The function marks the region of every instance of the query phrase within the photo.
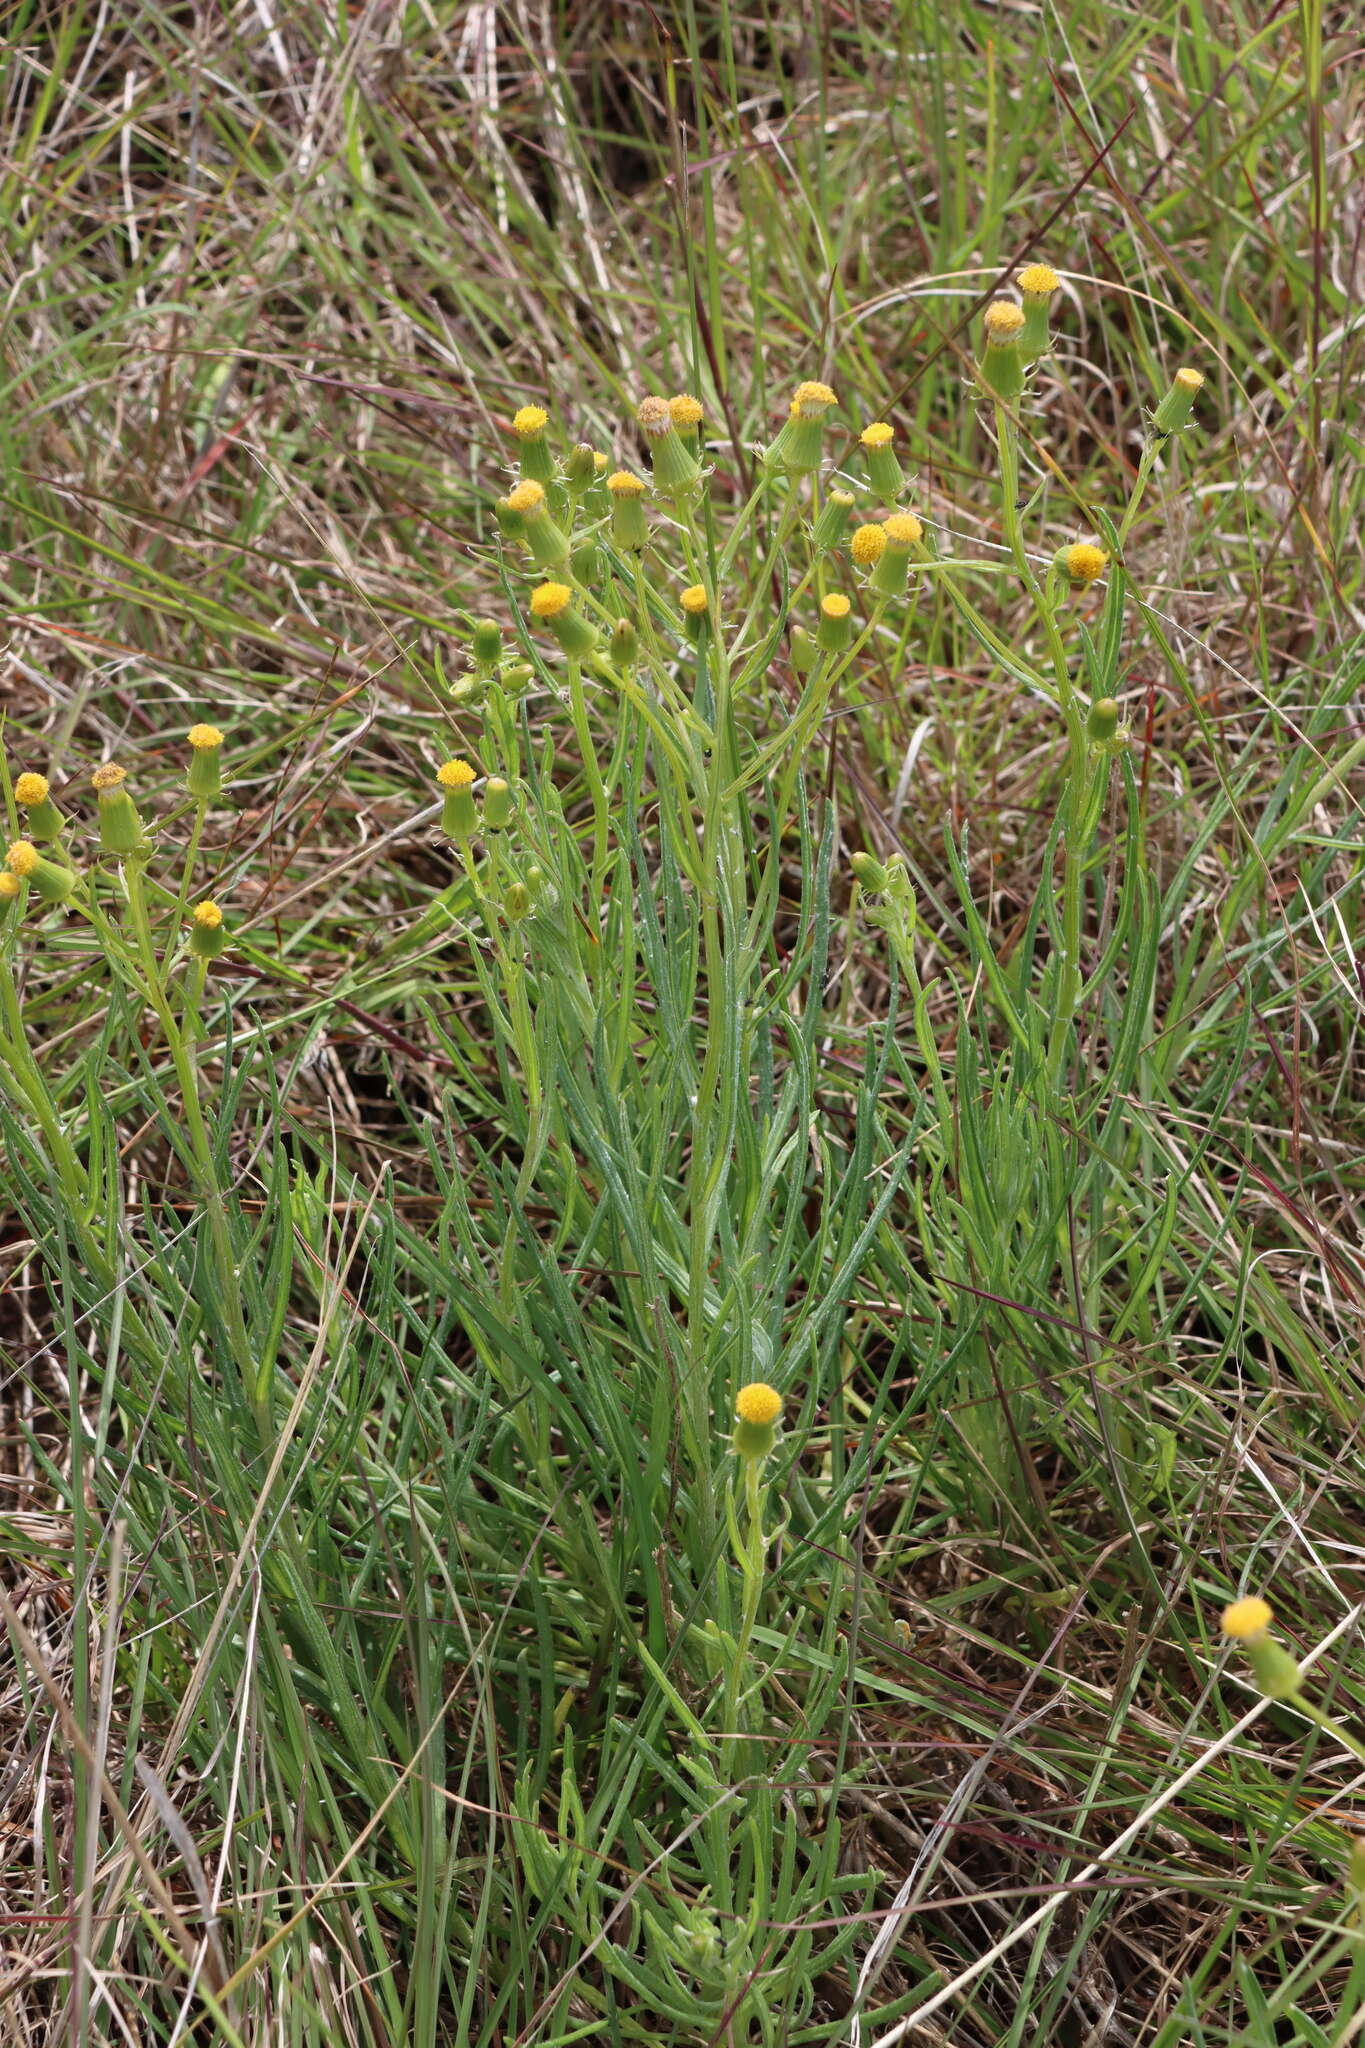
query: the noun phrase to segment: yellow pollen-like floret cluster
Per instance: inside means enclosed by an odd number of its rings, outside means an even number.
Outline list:
[[[520,437],[525,438],[533,437],[543,431],[548,421],[548,414],[544,409],[536,405],[528,405],[519,409],[513,419],[513,431]]]
[[[106,762],[94,770],[91,777],[92,787],[98,792],[105,792],[117,788],[124,780],[127,772],[118,763]]]
[[[11,900],[19,894],[20,883],[17,877],[7,870],[0,871],[0,900]]]
[[[1204,374],[1190,367],[1183,367],[1175,373],[1174,382],[1183,389],[1191,393],[1197,393],[1205,381]]]
[[[1106,551],[1092,543],[1077,543],[1067,549],[1065,555],[1066,570],[1073,582],[1084,583],[1094,582],[1105,571],[1109,559]]]
[[[894,429],[888,422],[878,421],[869,424],[860,434],[860,444],[866,448],[875,450],[889,446],[894,436]]]
[[[570,606],[573,594],[570,587],[562,583],[552,581],[540,585],[533,591],[530,601],[531,614],[538,620],[552,620],[561,616]]]
[[[699,425],[703,417],[703,406],[697,398],[690,394],[677,394],[668,401],[670,416],[675,427],[682,429],[689,429]]]
[[[850,550],[853,562],[860,567],[871,567],[879,560],[886,547],[886,535],[882,527],[874,523],[868,523],[858,527],[854,532],[850,544]]]
[[[996,300],[985,310],[984,323],[987,339],[992,342],[1006,344],[1015,340],[1024,325],[1024,314],[1022,309],[1010,300]]]
[[[609,455],[604,451],[596,449],[593,453],[593,461],[595,473],[600,476],[606,472],[610,465]]]
[[[506,505],[512,512],[524,515],[538,511],[545,504],[545,492],[543,486],[533,479],[525,479],[513,488],[505,500]]]
[[[668,401],[659,396],[650,396],[641,401],[637,409],[637,422],[648,435],[657,438],[671,431],[675,425]]]
[[[912,513],[895,513],[886,520],[883,530],[887,542],[896,546],[910,546],[921,540],[923,532],[922,522]]]
[[[799,384],[792,398],[790,410],[793,418],[816,418],[827,409],[837,404],[836,394],[828,384],[813,380],[806,380]]]
[[[224,737],[221,730],[211,724],[205,723],[197,723],[188,732],[188,742],[194,750],[210,750],[222,746]]]
[[[767,1427],[775,1423],[782,1411],[782,1397],[776,1389],[763,1381],[744,1386],[739,1392],[736,1401],[736,1415],[740,1421],[755,1427]]]
[[[616,497],[636,498],[644,494],[646,486],[642,479],[629,472],[623,470],[615,472],[607,478],[607,489]]]
[[[1273,1619],[1272,1609],[1265,1600],[1257,1596],[1251,1596],[1233,1603],[1224,1610],[1221,1623],[1223,1633],[1233,1640],[1244,1640],[1260,1634],[1269,1627]]]
[[[202,929],[214,930],[220,928],[223,922],[223,914],[221,908],[213,900],[205,900],[196,905],[191,914],[193,922]]]
[[[1051,267],[1044,264],[1033,264],[1026,267],[1019,275],[1018,283],[1021,290],[1028,296],[1050,296],[1060,289],[1061,279]]]
[[[16,802],[25,807],[35,806],[45,801],[49,794],[49,783],[47,778],[35,772],[24,772],[15,781],[14,792]]]
[[[457,758],[448,760],[441,764],[436,773],[436,780],[441,787],[448,789],[457,789],[469,787],[476,779],[475,769],[465,760]]]
[[[8,867],[16,876],[26,877],[32,874],[36,868],[40,857],[37,848],[27,841],[21,840],[10,845],[6,856]]]
[[[832,593],[825,596],[821,603],[821,612],[825,618],[833,620],[843,619],[849,614],[851,607],[850,599],[842,593]]]
[[[708,607],[708,595],[704,586],[699,584],[683,589],[680,598],[681,606],[686,613],[694,616],[705,612]]]

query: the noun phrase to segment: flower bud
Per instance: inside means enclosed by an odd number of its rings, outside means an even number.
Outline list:
[[[799,385],[790,403],[788,419],[767,452],[766,461],[770,467],[795,475],[812,473],[820,467],[823,450],[823,417],[828,410],[839,403],[830,385],[808,379]]]
[[[503,503],[522,519],[525,543],[536,566],[547,571],[562,567],[569,559],[570,542],[550,515],[543,486],[538,480],[527,480],[518,484]]]
[[[856,880],[865,891],[872,893],[882,893],[886,888],[889,880],[888,869],[868,852],[859,850],[850,856],[850,865]]]
[[[595,541],[586,541],[573,550],[570,566],[572,575],[580,586],[589,587],[600,580],[602,560],[601,552]]]
[[[619,618],[613,628],[609,646],[611,665],[619,669],[627,670],[633,667],[638,657],[638,636],[633,622],[626,618]]]
[[[1108,747],[1114,741],[1119,730],[1121,714],[1119,703],[1113,698],[1102,698],[1094,701],[1089,709],[1086,728],[1088,737],[1094,745]]]
[[[606,486],[611,501],[610,530],[613,544],[624,551],[640,553],[648,544],[648,528],[643,502],[646,487],[643,480],[622,469],[608,476]]]
[[[637,409],[637,420],[646,437],[656,489],[667,496],[676,497],[693,489],[699,480],[701,471],[695,457],[686,446],[677,432],[668,401],[653,396],[643,399]]]
[[[565,652],[575,659],[583,660],[594,651],[598,641],[596,629],[572,608],[573,593],[569,586],[558,582],[548,582],[537,587],[531,596],[530,607],[533,618],[547,626]]]
[[[894,428],[887,422],[877,421],[868,425],[861,433],[860,440],[871,488],[882,503],[894,505],[904,487],[904,476],[893,448]]]
[[[134,804],[123,785],[126,771],[115,762],[101,764],[92,774],[92,787],[97,791],[101,851],[119,856],[133,854],[143,843],[143,826]]]
[[[1189,421],[1195,398],[1205,380],[1199,371],[1186,367],[1177,371],[1171,386],[1158,407],[1153,420],[1154,432],[1163,436],[1179,431]]]
[[[437,770],[436,779],[445,794],[441,821],[443,833],[460,844],[467,843],[478,830],[478,817],[472,790],[477,775],[471,764],[460,758],[446,760]]]
[[[502,830],[508,826],[514,814],[515,804],[514,794],[506,779],[491,776],[484,785],[483,822],[487,830]]]
[[[501,629],[496,621],[490,618],[482,618],[475,622],[472,635],[471,650],[476,669],[486,672],[492,670],[501,658],[503,645]]]
[[[554,472],[553,459],[545,437],[548,415],[544,409],[536,405],[529,405],[521,408],[513,418],[513,429],[518,441],[521,476],[547,486],[552,481]]]
[[[530,914],[533,907],[531,895],[526,885],[518,880],[508,884],[503,896],[503,909],[510,920],[515,923],[522,921]]]
[[[580,442],[571,449],[565,465],[565,479],[571,491],[576,495],[581,493],[595,481],[596,473],[593,449],[590,444]]]
[[[220,729],[210,724],[198,723],[189,730],[188,739],[192,751],[186,778],[188,793],[198,801],[205,802],[221,795],[221,751],[224,736]]]
[[[776,1443],[776,1431],[783,1409],[782,1397],[775,1388],[764,1382],[753,1382],[740,1389],[735,1406],[736,1419],[732,1442],[736,1454],[745,1461],[759,1461],[770,1455]]]
[[[1001,299],[993,302],[986,310],[984,317],[985,349],[980,368],[983,380],[996,397],[1008,403],[1015,403],[1022,394],[1024,386],[1022,357],[1019,342],[1026,321],[1023,311],[1011,301]]]
[[[1245,1642],[1245,1649],[1258,1690],[1269,1701],[1282,1701],[1292,1698],[1301,1690],[1302,1676],[1298,1662],[1284,1647],[1268,1635],[1258,1635]]]
[[[1020,339],[1020,353],[1026,361],[1033,361],[1050,347],[1050,311],[1052,299],[1060,288],[1061,281],[1057,273],[1045,264],[1031,264],[1020,273],[1018,282],[1023,298],[1024,323]]]
[[[494,510],[496,521],[503,538],[510,543],[525,543],[525,522],[521,513],[513,509],[510,495],[495,501]]]
[[[803,626],[798,625],[791,630],[789,647],[791,666],[797,675],[804,676],[810,673],[815,667],[819,658],[819,650],[814,639]]]
[[[195,958],[208,961],[220,955],[229,942],[229,934],[224,924],[222,911],[216,902],[206,899],[195,906],[191,914],[190,952]]]
[[[50,784],[45,776],[32,772],[20,773],[14,785],[14,793],[17,804],[26,810],[29,838],[41,841],[51,841],[60,837],[65,821],[50,797]]]
[[[9,872],[17,881],[27,881],[43,902],[51,904],[64,904],[73,892],[76,878],[72,871],[48,859],[30,841],[20,840],[9,846],[6,859]]]
[[[844,539],[855,505],[854,494],[836,486],[829,491],[812,528],[812,545],[817,552],[829,552],[837,548]]]
[[[842,593],[829,593],[821,602],[821,615],[816,637],[816,644],[822,652],[833,655],[845,652],[852,642],[853,632],[850,599]]]
[[[886,520],[881,529],[884,539],[884,549],[873,567],[868,580],[868,588],[880,598],[904,598],[907,586],[911,553],[923,540],[923,525],[913,513],[894,513]]]

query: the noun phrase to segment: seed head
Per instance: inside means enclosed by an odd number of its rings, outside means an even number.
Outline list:
[[[855,530],[850,543],[850,551],[853,562],[857,567],[868,568],[874,566],[884,552],[887,542],[887,536],[882,526],[874,523],[865,523]]]
[[[38,805],[48,798],[50,785],[47,778],[35,772],[24,772],[18,777],[14,786],[14,793],[17,803],[26,808]]]
[[[1006,300],[996,300],[987,308],[984,317],[985,330],[988,341],[994,345],[1007,346],[1015,340],[1024,326],[1024,315],[1022,309],[1013,302]]]
[[[807,380],[799,384],[791,400],[790,416],[795,419],[817,419],[828,409],[838,404],[836,394],[828,384],[818,381]]]
[[[217,903],[210,899],[206,899],[195,906],[191,914],[192,921],[200,930],[217,931],[223,925],[223,912]]]
[[[669,402],[661,397],[652,395],[642,400],[637,409],[637,421],[642,430],[652,438],[660,438],[674,428],[674,422]]]
[[[823,617],[829,620],[842,620],[849,615],[851,608],[850,598],[841,593],[830,593],[821,600],[821,610]]]
[[[908,513],[894,513],[886,520],[882,529],[886,543],[899,548],[906,548],[919,542],[923,535],[922,523],[916,515]]]
[[[678,394],[669,399],[668,407],[673,426],[682,431],[694,429],[699,425],[703,417],[703,406],[697,398],[689,394]]]
[[[572,600],[572,591],[570,586],[557,582],[548,582],[539,586],[533,591],[530,601],[531,614],[538,620],[551,621],[557,619],[568,610]]]
[[[196,750],[209,750],[217,748],[223,744],[224,736],[221,730],[211,724],[205,723],[197,723],[190,729],[187,737],[191,747]]]
[[[1027,266],[1019,275],[1018,282],[1020,290],[1027,296],[1051,296],[1060,289],[1061,280],[1058,274],[1048,265],[1037,263]]]
[[[538,405],[528,405],[519,409],[513,418],[513,429],[519,438],[533,438],[543,432],[548,422],[548,413]]]
[[[538,513],[545,505],[545,488],[533,479],[525,479],[516,485],[503,502],[511,511],[524,517]]]
[[[781,1415],[783,1406],[782,1397],[776,1389],[764,1382],[754,1382],[741,1388],[736,1399],[736,1415],[739,1421],[760,1428],[771,1427]]]
[[[878,450],[889,447],[894,437],[894,429],[888,422],[876,421],[868,425],[860,434],[860,443],[867,450]]]
[[[1073,584],[1089,584],[1099,578],[1107,568],[1109,559],[1107,552],[1093,543],[1077,543],[1062,551],[1062,565]]]
[[[1272,1609],[1264,1599],[1257,1596],[1250,1596],[1233,1603],[1223,1610],[1221,1625],[1223,1634],[1233,1640],[1245,1641],[1261,1634],[1269,1627],[1273,1619]]]
[[[118,788],[126,778],[126,770],[120,765],[113,762],[107,762],[102,764],[93,771],[91,778],[92,787],[98,792],[103,794]]]
[[[461,789],[469,787],[476,780],[476,772],[468,762],[461,758],[447,759],[436,771],[436,780],[443,789]]]
[[[37,867],[41,857],[36,847],[30,841],[20,840],[15,842],[9,847],[6,857],[8,866],[14,875],[21,878],[26,878],[32,875]]]
[[[646,488],[644,481],[630,472],[619,470],[607,477],[607,488],[614,498],[638,498],[644,495]]]

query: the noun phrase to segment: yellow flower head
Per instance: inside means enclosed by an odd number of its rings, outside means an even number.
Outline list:
[[[17,803],[27,808],[43,803],[49,795],[49,783],[47,778],[35,772],[24,772],[18,777],[14,786],[14,793]]]
[[[102,764],[93,771],[91,778],[92,787],[98,792],[103,793],[114,790],[125,780],[126,770],[115,762],[107,762]]]
[[[605,451],[593,450],[593,457],[594,472],[599,476],[603,475],[610,467],[610,457]]]
[[[1185,391],[1193,395],[1201,389],[1205,379],[1202,372],[1190,367],[1183,367],[1175,373],[1174,382]]]
[[[468,762],[461,758],[446,760],[436,771],[436,780],[443,789],[460,789],[469,787],[476,780],[476,772]]]
[[[668,401],[670,417],[675,427],[682,431],[698,427],[703,417],[703,406],[695,396],[688,394],[677,394]]]
[[[736,1416],[742,1422],[759,1428],[772,1426],[782,1414],[783,1402],[780,1393],[768,1383],[754,1382],[741,1388],[736,1399]]]
[[[874,566],[885,550],[887,537],[882,525],[867,523],[858,527],[853,533],[850,545],[852,559],[856,566],[866,568]]]
[[[1077,543],[1064,550],[1064,566],[1072,582],[1086,584],[1093,582],[1103,574],[1108,565],[1109,558],[1107,552],[1093,543]]]
[[[19,895],[20,883],[17,877],[7,870],[0,871],[0,901],[11,900]]]
[[[644,432],[652,438],[659,438],[674,430],[674,421],[669,402],[660,396],[649,396],[641,401],[637,409],[637,422]]]
[[[519,438],[533,438],[543,432],[548,422],[548,413],[542,407],[535,405],[528,405],[519,409],[513,418],[513,429]]]
[[[876,421],[868,425],[860,434],[860,442],[863,447],[873,450],[888,447],[894,438],[894,429],[888,422]]]
[[[550,581],[539,586],[533,591],[530,601],[531,614],[538,620],[551,621],[560,617],[569,609],[573,594],[570,587],[562,583]]]
[[[197,723],[188,732],[188,742],[194,750],[212,750],[222,745],[224,736],[221,730],[211,724],[205,723]]]
[[[896,547],[908,547],[917,543],[922,539],[923,529],[921,521],[911,512],[894,513],[886,520],[883,529],[886,542]]]
[[[799,419],[817,419],[828,409],[838,404],[836,395],[829,385],[819,381],[807,380],[799,384],[791,400],[790,411],[791,417]]]
[[[1020,274],[1018,280],[1019,287],[1027,296],[1050,296],[1060,290],[1061,280],[1058,274],[1048,265],[1037,263],[1027,266]]]
[[[1024,325],[1024,314],[1022,309],[1010,300],[997,300],[987,307],[984,318],[985,331],[988,342],[1000,346],[1008,346],[1017,339]]]
[[[684,612],[693,618],[707,612],[709,600],[707,591],[703,585],[698,584],[684,589],[680,596],[680,603]]]
[[[206,899],[195,906],[191,914],[193,923],[202,930],[217,930],[222,926],[223,920],[222,910],[215,901]]]
[[[851,609],[850,599],[842,593],[830,593],[821,600],[821,612],[826,619],[841,620],[848,616]]]
[[[1224,1610],[1221,1621],[1222,1633],[1233,1640],[1244,1641],[1260,1635],[1269,1627],[1273,1619],[1272,1609],[1265,1600],[1257,1596],[1251,1596],[1233,1603]]]
[[[545,488],[533,479],[525,479],[516,485],[503,501],[509,510],[523,516],[537,513],[545,506]]]
[[[646,488],[644,481],[630,472],[622,470],[614,473],[607,478],[607,489],[615,498],[637,498],[644,495]]]
[[[21,839],[10,846],[6,857],[8,866],[14,875],[23,878],[32,875],[38,865],[40,857],[37,848],[30,842]]]

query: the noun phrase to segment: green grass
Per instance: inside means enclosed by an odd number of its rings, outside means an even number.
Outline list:
[[[1257,1690],[1218,1638],[1224,1600],[1264,1590],[1332,1715],[1358,1729],[1365,1093],[1358,1078],[1364,762],[1354,12],[1219,5],[764,9],[96,9],[33,0],[6,21],[0,187],[5,804],[20,771],[48,774],[82,878],[75,909],[0,908],[3,1859],[4,2041],[449,2044],[922,2042],[1292,2048],[1354,2039],[1365,1987],[1347,1845],[1365,1819],[1351,1744]],[[638,397],[684,388],[705,400],[711,479],[635,570],[605,549],[586,609],[637,624],[637,669],[576,668],[529,618],[527,560],[498,539],[518,405],[546,402],[556,449],[584,439],[639,467]],[[834,384],[826,483],[867,418],[891,418],[938,561],[880,611],[760,461],[802,377]],[[983,304],[1030,257],[1068,279],[1017,430],[1021,485],[974,367]],[[441,830],[435,767],[455,754],[513,782],[515,816],[463,854]],[[90,770],[123,762],[149,843],[130,861],[100,851]],[[730,1448],[736,1390],[754,1379],[783,1391],[784,1426],[761,1475]],[[807,674],[791,655],[825,588],[854,593],[858,649]],[[1053,609],[1039,587],[1059,546],[1124,533],[1101,587]],[[483,614],[527,673],[477,700],[457,691]],[[187,729],[222,725],[226,795],[199,815],[185,788]],[[1154,450],[1146,418],[1183,362],[1207,376],[1191,429]],[[232,946],[203,971],[186,949],[186,909],[220,901]],[[1085,739],[1086,703],[1115,694],[1131,737],[1112,759]],[[702,579],[717,599],[700,651],[678,627],[678,591]]]

